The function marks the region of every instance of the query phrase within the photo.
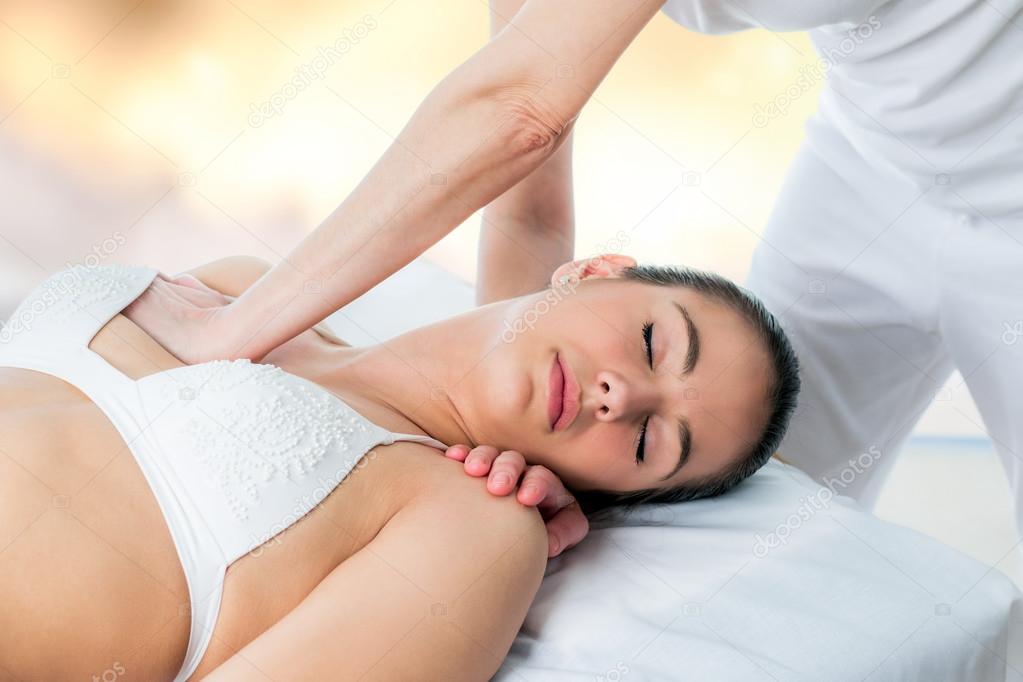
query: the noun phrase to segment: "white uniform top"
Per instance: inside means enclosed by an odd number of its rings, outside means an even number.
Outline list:
[[[794,77],[789,89],[808,90],[826,76],[818,112],[808,121],[807,142],[840,174],[864,162],[880,173],[895,173],[927,193],[927,199],[942,206],[979,214],[996,221],[999,216],[1023,217],[1023,0],[701,0],[668,0],[662,11],[683,26],[702,33],[727,33],[758,27],[776,31],[808,30],[819,57],[815,65]],[[753,126],[764,127],[793,94],[780,91],[776,100],[757,106],[753,115]],[[848,146],[856,151],[858,158],[849,158]]]

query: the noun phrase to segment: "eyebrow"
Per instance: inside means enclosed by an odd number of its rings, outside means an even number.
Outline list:
[[[700,349],[699,335],[696,327],[684,306],[674,301],[675,306],[679,311],[687,328],[688,348],[681,376],[685,376],[692,372],[699,357]],[[680,418],[678,422],[679,436],[681,447],[679,459],[673,470],[659,480],[664,481],[675,475],[685,464],[688,460],[691,452],[692,435],[688,419]]]
[[[677,302],[674,302],[675,307],[679,310],[687,328],[688,348],[682,371],[681,376],[685,376],[692,372],[699,357],[700,351],[700,341],[698,331],[686,308]]]

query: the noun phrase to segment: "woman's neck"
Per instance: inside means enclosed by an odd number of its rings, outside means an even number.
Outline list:
[[[473,444],[477,442],[459,407],[466,393],[459,385],[500,339],[490,331],[499,328],[503,313],[501,304],[492,304],[435,324],[419,328],[374,346],[362,347],[342,346],[326,341],[313,353],[305,352],[292,363],[305,376],[332,391],[371,421],[392,431],[428,435],[448,445],[459,443]]]

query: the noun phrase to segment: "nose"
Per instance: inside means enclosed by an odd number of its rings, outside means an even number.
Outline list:
[[[595,416],[598,421],[609,422],[629,417],[640,410],[646,409],[652,398],[652,391],[640,385],[640,382],[629,380],[617,372],[610,370],[604,370],[597,373],[596,382]]]

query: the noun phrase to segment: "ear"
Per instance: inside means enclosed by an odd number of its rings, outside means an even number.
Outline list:
[[[551,282],[552,288],[559,288],[567,286],[573,286],[584,279],[620,277],[623,270],[637,265],[635,258],[620,254],[601,254],[593,257],[566,262],[557,268],[552,275]]]

